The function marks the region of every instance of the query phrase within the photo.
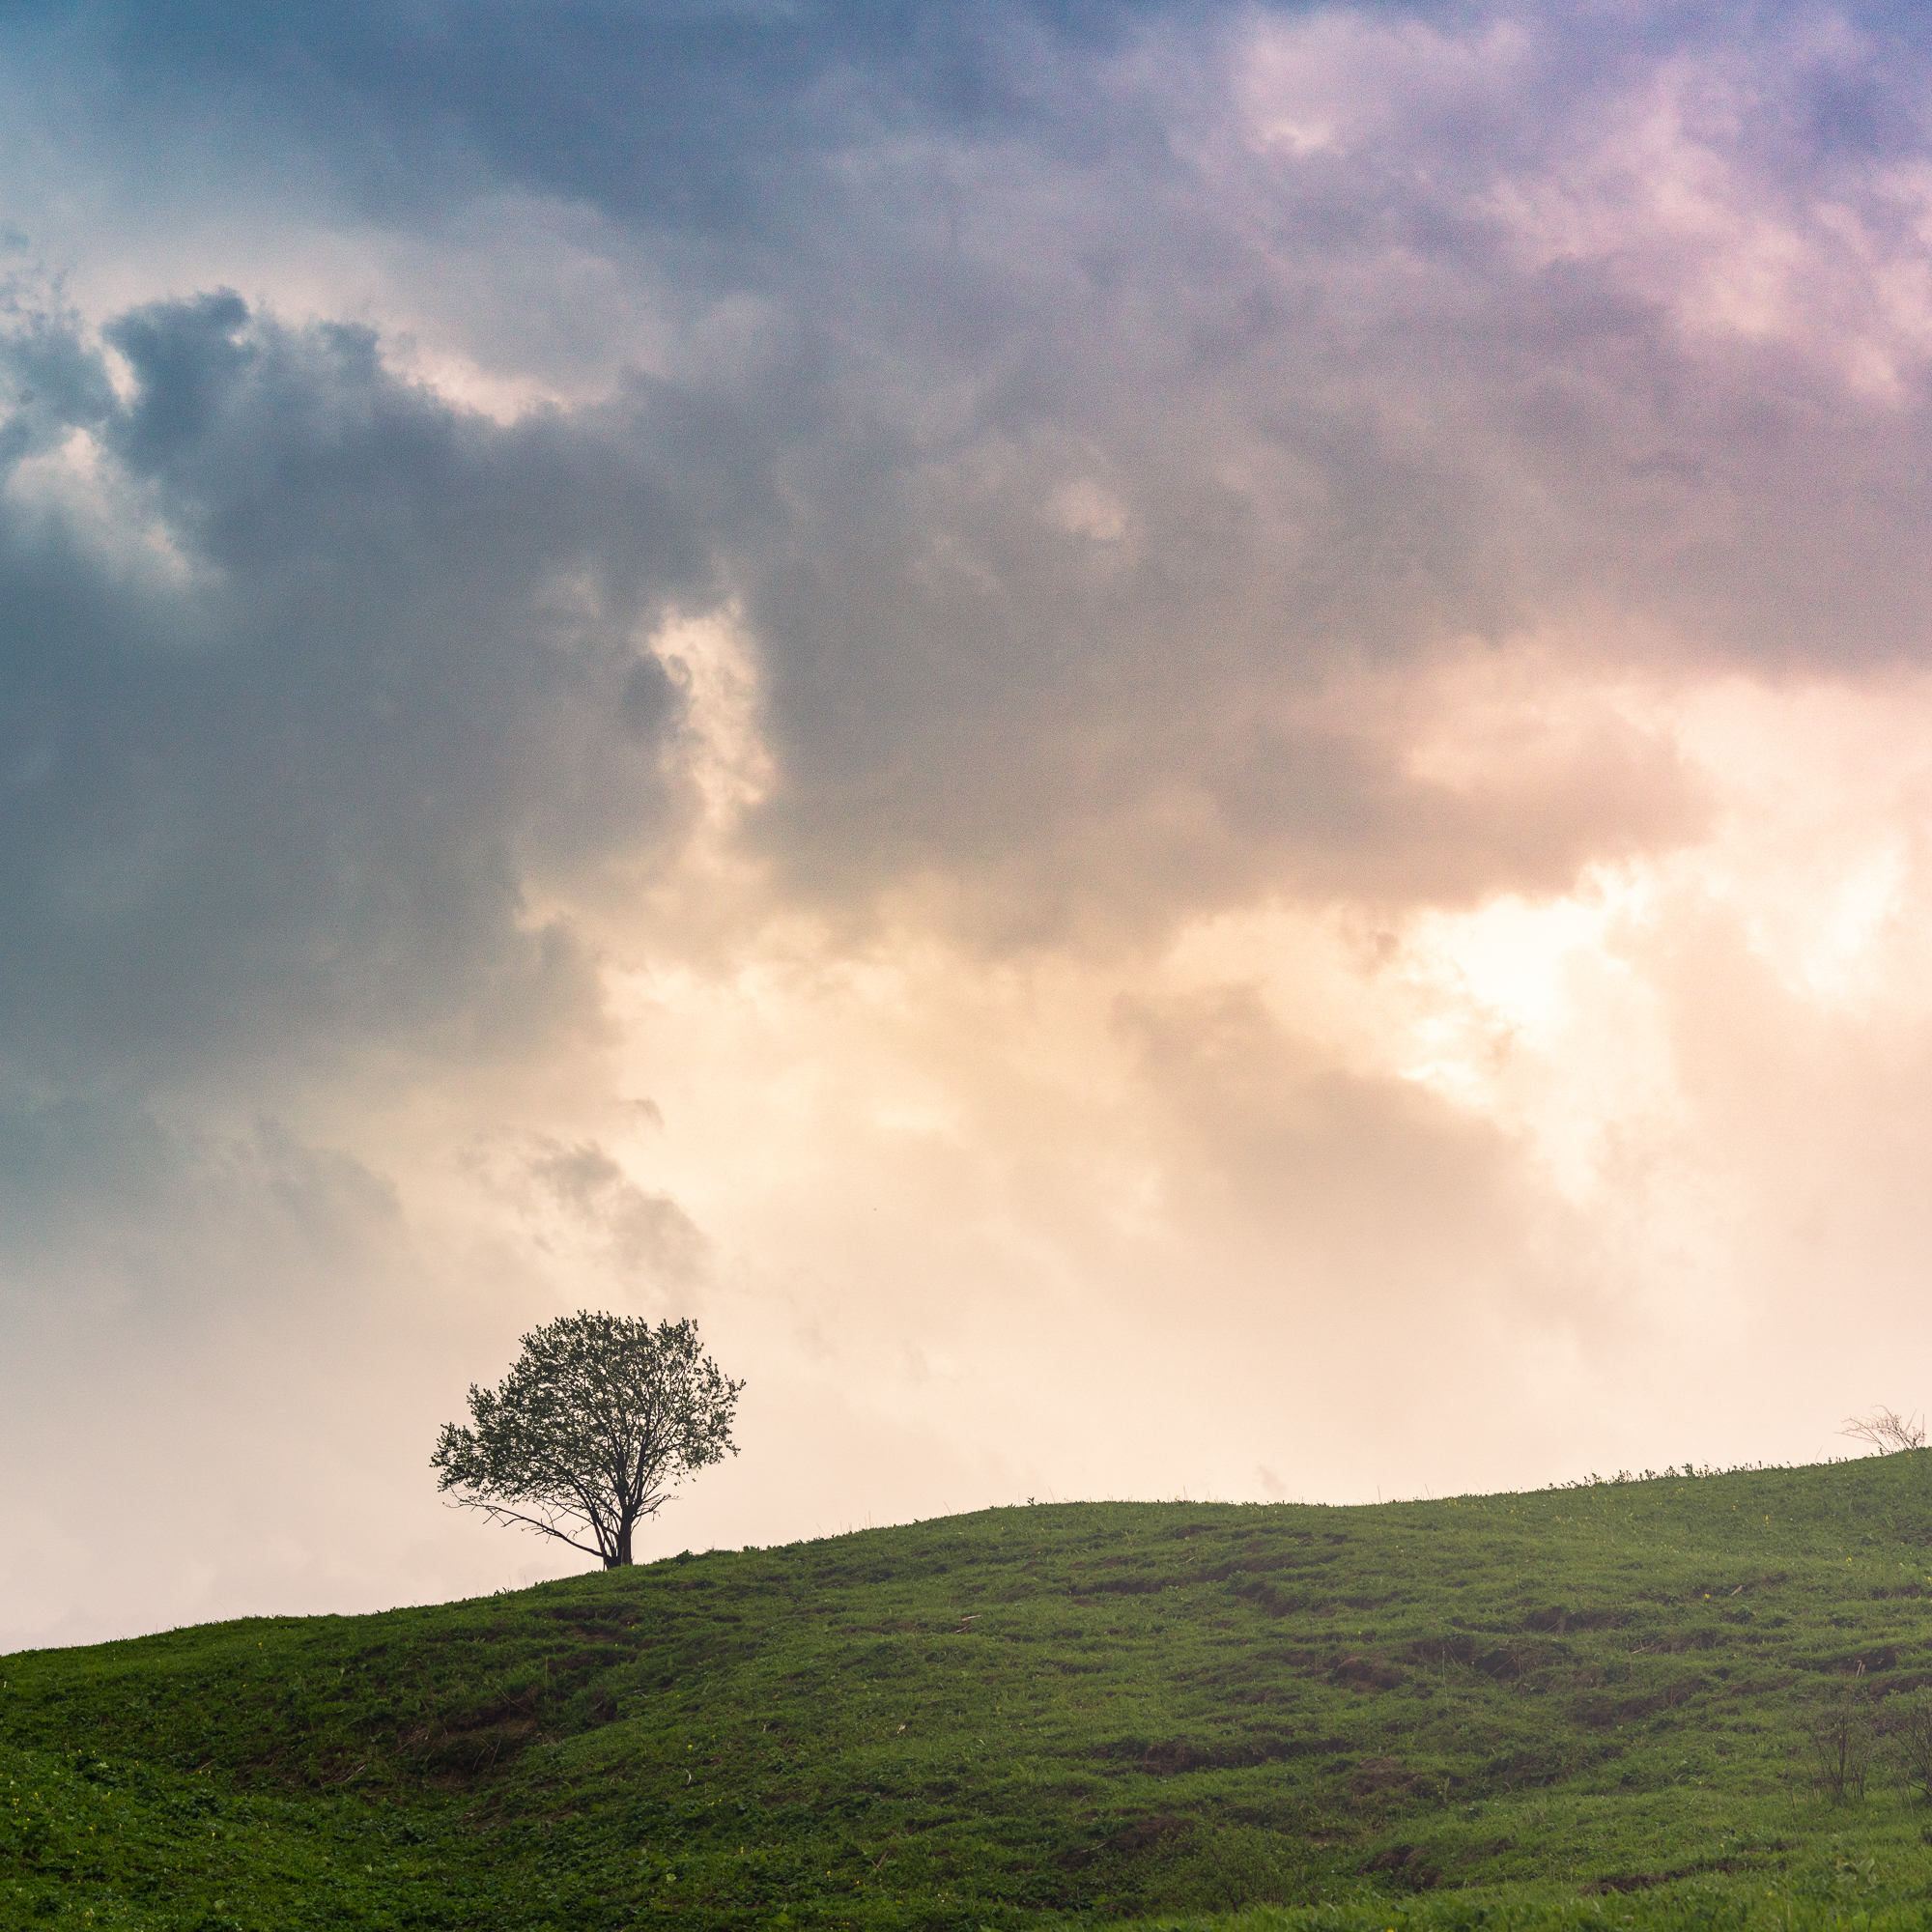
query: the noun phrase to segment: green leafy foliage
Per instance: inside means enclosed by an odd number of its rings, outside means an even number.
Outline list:
[[[432,1458],[440,1490],[500,1522],[537,1529],[617,1567],[631,1564],[634,1525],[658,1511],[676,1483],[736,1451],[729,1433],[741,1382],[731,1382],[701,1350],[695,1322],[661,1323],[580,1310],[523,1336],[521,1356],[497,1389],[469,1388],[472,1427],[445,1424]]]
[[[1929,1830],[1904,1722],[1932,1678],[1932,1456],[1902,1455],[1848,1464],[1352,1509],[1174,1504],[1024,1507],[771,1549],[689,1555],[458,1605],[365,1617],[257,1620],[0,1661],[0,1925],[39,1907],[128,1926],[591,1928],[650,1924],[978,1928],[1259,1914],[1248,1925],[1382,1932],[1394,1927],[1787,1924],[1924,1922]],[[1862,1783],[1822,1776],[1818,1723],[1840,1708],[1870,1728]]]

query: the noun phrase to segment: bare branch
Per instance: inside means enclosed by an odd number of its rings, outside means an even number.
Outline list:
[[[588,1554],[603,1557],[605,1550],[579,1542],[556,1527],[554,1522],[514,1511],[501,1504],[486,1502],[474,1497],[459,1496],[450,1499],[446,1506],[478,1509],[493,1521],[506,1525],[526,1526],[555,1538]]]
[[[1927,1433],[1923,1416],[1908,1417],[1886,1407],[1878,1407],[1866,1418],[1848,1418],[1839,1435],[1868,1443],[1879,1454],[1889,1454],[1918,1449],[1925,1446]]]

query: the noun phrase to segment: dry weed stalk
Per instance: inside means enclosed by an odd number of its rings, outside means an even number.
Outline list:
[[[1910,1418],[1882,1406],[1865,1418],[1848,1418],[1839,1435],[1869,1443],[1880,1455],[1918,1449],[1925,1446],[1927,1432],[1922,1415]]]

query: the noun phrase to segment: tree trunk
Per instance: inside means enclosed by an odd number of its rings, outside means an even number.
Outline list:
[[[606,1556],[606,1569],[630,1566],[633,1562],[632,1546],[632,1524],[626,1521],[618,1529],[614,1553]]]

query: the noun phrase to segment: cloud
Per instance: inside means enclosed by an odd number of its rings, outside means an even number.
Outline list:
[[[0,40],[0,1271],[10,1330],[9,1455],[84,1395],[105,1444],[164,1443],[143,1509],[303,1420],[288,1481],[326,1530],[276,1542],[276,1500],[236,1473],[143,1545],[156,1590],[87,1609],[100,1577],[43,1496],[20,1545],[46,1554],[21,1632],[500,1582],[405,1471],[529,1324],[581,1304],[701,1314],[759,1448],[685,1503],[679,1534],[770,1541],[813,1523],[1051,1491],[1354,1494],[1566,1474],[1585,1463],[1806,1452],[1812,1423],[1912,1392],[1865,1384],[1918,1334],[1912,1165],[1923,1144],[1925,470],[1932,276],[1924,25],[1874,8],[584,7],[36,9]],[[1856,1318],[1817,1315],[1825,1269]]]
[[[143,115],[227,90],[222,141],[312,154],[340,215],[433,245],[454,219],[511,218],[499,273],[513,287],[542,210],[604,269],[613,397],[647,314],[655,410],[685,424],[655,517],[680,524],[677,594],[732,591],[756,648],[776,779],[749,828],[796,890],[848,911],[891,891],[982,874],[993,936],[1130,926],[1278,886],[1287,844],[1325,890],[1370,847],[1407,841],[1403,865],[1367,864],[1378,894],[1550,889],[1587,858],[1678,832],[1668,754],[1600,781],[1563,858],[1456,825],[1385,727],[1376,671],[1524,647],[1782,668],[1891,660],[1921,649],[1926,586],[1911,563],[1922,411],[1914,47],[1892,23],[1796,7],[1766,13],[1746,41],[1688,15],[1633,37],[1624,17],[1159,10],[1080,15],[1003,7],[855,16],[848,10],[588,13],[545,21],[485,10],[305,22],[278,14],[219,37],[128,21],[88,43],[92,72],[164,75]],[[639,412],[550,417],[552,441],[635,447]],[[503,365],[510,308],[466,286],[476,365]],[[1336,699],[1354,672],[1362,716]]]
[[[693,1221],[668,1195],[641,1188],[603,1148],[589,1140],[570,1147],[540,1139],[526,1159],[523,1174],[538,1208],[561,1218],[572,1234],[589,1237],[625,1287],[641,1286],[648,1293],[688,1292],[703,1277],[708,1242]]]
[[[16,1070],[141,1067],[149,1078],[200,1057],[336,1038],[436,1033],[477,1049],[491,1025],[582,1026],[595,1009],[595,987],[567,921],[530,915],[530,884],[671,837],[685,808],[676,750],[682,698],[648,641],[668,598],[705,585],[709,556],[691,529],[694,483],[653,440],[643,402],[589,426],[539,416],[503,429],[390,377],[368,331],[326,325],[292,331],[226,293],[147,306],[115,319],[103,335],[128,371],[129,395],[110,408],[103,356],[71,321],[26,316],[10,348],[22,418],[100,471],[163,537],[180,572],[157,582],[41,502],[0,518],[5,690],[0,891],[6,895],[4,1031]]]

